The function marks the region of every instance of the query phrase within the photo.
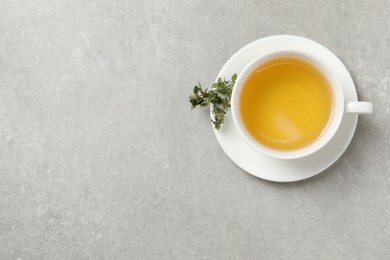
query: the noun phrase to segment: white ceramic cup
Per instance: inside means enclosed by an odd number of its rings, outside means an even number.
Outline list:
[[[346,113],[361,114],[367,114],[372,113],[373,108],[372,103],[368,102],[352,101],[345,100],[343,91],[339,81],[335,73],[329,65],[315,54],[308,51],[300,50],[290,50],[286,49],[284,50],[274,51],[260,56],[255,59],[242,70],[235,83],[231,99],[231,108],[234,124],[245,141],[257,151],[271,157],[281,159],[295,159],[305,157],[314,153],[323,147],[333,138],[339,127],[342,121],[343,117]],[[265,145],[260,142],[253,137],[246,128],[240,115],[240,95],[242,90],[249,75],[260,65],[271,60],[284,57],[288,57],[302,59],[316,67],[325,77],[328,81],[333,97],[333,108],[332,113],[327,125],[321,135],[315,141],[308,145],[295,150],[278,150]]]

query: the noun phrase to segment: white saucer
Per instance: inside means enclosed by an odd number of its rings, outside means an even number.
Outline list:
[[[301,180],[311,177],[323,171],[334,163],[344,152],[352,139],[357,123],[357,115],[351,114],[346,114],[336,135],[328,144],[316,153],[304,158],[289,160],[274,159],[257,152],[244,141],[235,127],[232,120],[230,113],[227,113],[225,121],[220,130],[214,130],[216,136],[221,146],[230,159],[247,172],[255,176],[266,180],[278,182],[289,182]],[[341,83],[344,93],[346,101],[357,101],[357,95],[354,83],[348,71],[342,62],[329,50],[318,43],[308,39],[301,37],[286,35],[279,35],[260,39],[247,45],[234,54],[227,62],[219,73],[218,77],[229,79],[235,73],[239,74],[244,67],[255,58],[264,53],[286,47],[306,50],[310,49],[321,57],[333,67]]]

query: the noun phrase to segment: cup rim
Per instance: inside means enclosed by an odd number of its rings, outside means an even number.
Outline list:
[[[233,90],[231,100],[231,108],[233,121],[236,128],[245,141],[255,150],[268,156],[279,159],[296,159],[308,156],[316,152],[326,145],[334,136],[340,126],[344,112],[344,94],[336,74],[328,63],[324,61],[314,53],[305,50],[289,49],[285,49],[268,52],[257,57],[245,67],[237,77]],[[241,119],[239,108],[240,98],[240,93],[248,77],[253,71],[257,67],[266,62],[276,58],[280,58],[282,57],[291,57],[305,60],[317,68],[323,75],[327,79],[333,95],[333,107],[331,115],[327,125],[321,135],[312,143],[298,149],[292,150],[279,150],[271,148],[261,143],[251,136],[251,135],[246,129]]]

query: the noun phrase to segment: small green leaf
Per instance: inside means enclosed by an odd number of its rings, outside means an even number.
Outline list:
[[[195,86],[193,90],[194,95],[197,95],[199,91],[199,90],[198,86]]]

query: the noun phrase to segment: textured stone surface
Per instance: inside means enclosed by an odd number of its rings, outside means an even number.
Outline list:
[[[189,1],[61,0],[10,1],[0,0],[0,259],[390,259],[390,133],[389,129],[390,105],[390,1],[254,1]],[[373,101],[376,114],[360,118],[355,137],[345,154],[325,173],[305,181],[287,184],[269,183],[246,174],[229,160],[219,146],[211,129],[207,111],[190,111],[187,99],[194,83],[210,84],[228,58],[243,45],[262,37],[276,34],[296,34],[316,40],[331,49],[342,59],[353,76],[361,99]]]

